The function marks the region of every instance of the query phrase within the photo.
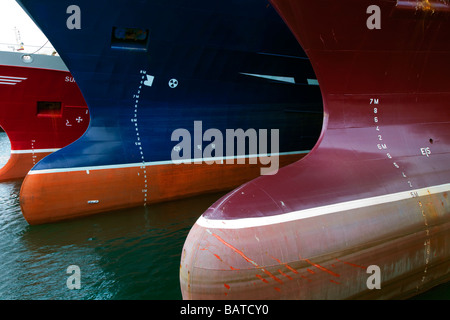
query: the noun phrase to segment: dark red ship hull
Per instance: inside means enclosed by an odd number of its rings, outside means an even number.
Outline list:
[[[87,105],[75,81],[58,56],[31,55],[31,62],[24,62],[22,53],[0,52],[0,125],[7,134],[11,145],[11,155],[9,160],[0,170],[0,181],[23,178],[34,165],[45,156],[71,143],[80,137],[87,129],[90,119]]]
[[[443,2],[341,0],[337,1],[273,0],[272,2],[298,39],[311,60],[321,88],[325,114],[322,134],[316,146],[307,157],[279,171],[276,175],[259,177],[228,194],[208,209],[192,228],[183,249],[180,267],[181,290],[185,299],[302,299],[401,298],[416,294],[450,278],[450,202],[448,198],[450,187],[450,58],[450,6]]]

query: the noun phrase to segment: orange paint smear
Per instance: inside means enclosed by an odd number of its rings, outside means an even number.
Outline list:
[[[255,276],[265,283],[268,283],[268,281],[258,274]]]
[[[292,280],[294,279],[280,270],[282,269],[278,269],[278,272],[290,280]]]
[[[270,256],[271,258],[275,260],[279,263],[283,265],[288,269],[293,272],[293,273],[298,274],[298,272],[286,263],[285,263],[278,259],[272,256]]]
[[[287,264],[284,264],[286,268],[287,268],[293,272],[293,273],[298,274],[298,272]]]
[[[280,283],[281,285],[283,282],[283,281],[275,276],[271,273],[268,271],[264,269],[261,270],[268,275],[274,280]]]
[[[259,266],[256,262],[249,258],[241,251],[236,248],[230,244],[228,243],[219,236],[213,233],[211,233],[212,235],[225,245],[243,257],[246,261],[250,263],[256,267],[260,267]]]
[[[312,262],[308,259],[303,259],[307,262],[315,267],[336,277],[340,277],[340,275],[328,269],[326,269],[326,268]]]
[[[219,236],[215,234],[210,232],[211,236],[212,235],[221,242],[228,247],[237,253],[242,257],[248,262],[255,266],[255,267],[260,268],[260,266],[254,261],[248,257],[241,251],[230,244],[224,240]],[[267,270],[263,268],[261,268],[262,271],[271,277],[271,278],[280,283],[284,283],[282,281]]]
[[[331,282],[336,284],[340,284],[342,283],[332,280],[328,280]]]
[[[304,279],[309,281],[310,283],[311,280],[305,276],[303,275],[299,276]]]
[[[340,259],[335,258],[336,261],[343,263],[347,265],[353,266],[354,267],[361,268],[365,270],[368,268],[366,267],[352,263],[340,260]]]

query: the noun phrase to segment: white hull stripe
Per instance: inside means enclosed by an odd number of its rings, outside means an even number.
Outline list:
[[[23,80],[27,80],[27,78],[19,77],[4,76],[0,76],[0,84],[12,85],[16,85],[18,83],[22,82]]]
[[[12,79],[11,81],[17,80],[16,81],[26,80],[28,78],[23,77],[19,77],[5,76],[0,76],[0,79],[4,80],[11,79]]]
[[[318,86],[319,84],[317,79],[307,79],[308,86],[309,85],[316,85]]]
[[[255,74],[247,73],[243,73],[241,72],[240,74],[249,76],[254,77],[271,80],[282,82],[286,83],[295,84],[295,78],[293,77],[279,76],[269,75]]]
[[[11,150],[11,154],[21,154],[38,153],[52,153],[57,151],[61,149],[59,148],[55,148],[57,149],[38,149],[20,150]]]
[[[218,157],[182,160],[169,160],[163,161],[145,162],[124,164],[112,165],[96,166],[92,166],[69,168],[54,169],[32,170],[28,173],[29,175],[34,174],[42,174],[57,173],[72,172],[98,170],[129,168],[145,166],[165,165],[169,164],[173,164],[175,165],[185,163],[199,163],[211,161],[220,161],[232,159],[238,159],[258,157],[266,157],[267,153],[263,155],[252,155],[240,156]],[[270,156],[278,156],[307,154],[311,151],[295,151],[293,152],[287,152],[275,154],[271,154]]]
[[[196,223],[204,228],[221,229],[239,229],[265,226],[295,221],[314,217],[336,213],[355,209],[359,209],[377,205],[385,204],[404,200],[413,199],[413,194],[416,196],[424,196],[432,194],[436,194],[450,191],[450,183],[441,185],[433,186],[425,188],[401,192],[368,198],[339,203],[317,207],[273,216],[252,218],[248,218],[229,220],[218,220],[208,219],[201,216]]]

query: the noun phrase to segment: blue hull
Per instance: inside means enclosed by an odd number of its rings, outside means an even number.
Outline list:
[[[90,127],[79,140],[42,160],[32,169],[32,173],[48,173],[88,168],[92,169],[121,165],[162,163],[171,161],[171,153],[178,142],[170,139],[175,129],[184,128],[194,136],[194,121],[202,121],[203,130],[214,128],[224,132],[228,129],[279,129],[279,150],[280,154],[305,153],[315,145],[322,127],[323,114],[321,93],[309,61],[299,44],[273,8],[264,0],[232,1],[152,1],[18,0],[56,48],[74,77],[89,107],[91,118]],[[211,142],[200,142],[202,150]],[[191,149],[193,156],[197,145]]]

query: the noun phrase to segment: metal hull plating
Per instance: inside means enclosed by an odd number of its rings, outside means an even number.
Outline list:
[[[9,160],[0,170],[0,181],[25,177],[29,170],[42,158],[78,139],[85,131],[89,123],[89,115],[87,106],[75,82],[59,57],[36,55],[31,55],[32,61],[27,63],[22,60],[24,53],[0,52],[0,124],[7,134],[11,144],[11,155]],[[47,102],[58,103],[59,110],[45,108]],[[39,109],[39,103],[43,103],[43,108]]]
[[[194,122],[200,122],[205,130],[213,128],[225,133],[227,129],[279,129],[280,159],[284,164],[294,162],[305,155],[314,145],[320,133],[322,122],[322,101],[313,70],[301,47],[273,8],[265,0],[239,1],[151,1],[44,1],[25,0],[19,1],[34,19],[61,55],[77,82],[87,101],[91,114],[91,123],[85,135],[75,143],[47,157],[36,166],[25,179],[21,192],[22,211],[29,223],[42,223],[100,212],[189,196],[206,192],[230,189],[258,176],[261,164],[173,164],[171,154],[178,142],[172,141],[172,133],[178,129],[185,129],[194,137]],[[72,5],[77,6],[81,13],[80,28],[69,28],[68,23],[73,21],[70,14],[60,15]],[[192,140],[192,158],[203,160],[203,154],[197,155],[197,150],[204,150],[211,142]],[[127,42],[129,36],[147,35],[146,39]],[[117,40],[123,35],[120,30],[126,30],[127,37]]]
[[[305,158],[280,170],[277,175],[260,177],[246,184],[220,199],[206,211],[193,227],[183,249],[180,267],[181,290],[185,299],[380,299],[408,297],[449,279],[450,263],[450,203],[448,196],[450,185],[450,111],[449,107],[450,39],[447,32],[450,28],[449,5],[442,2],[342,0],[334,1],[272,0],[274,5],[296,36],[310,59],[320,84],[324,102],[324,126],[319,142]],[[368,28],[376,21],[379,8],[381,29]]]

